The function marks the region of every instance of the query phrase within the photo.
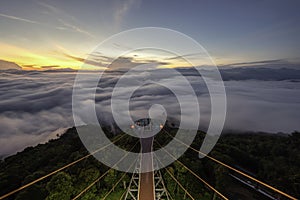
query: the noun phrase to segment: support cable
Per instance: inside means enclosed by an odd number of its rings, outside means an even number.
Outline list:
[[[233,171],[237,172],[237,173],[250,179],[268,188],[286,197],[293,200],[297,200],[298,199],[280,190],[275,188],[276,187],[270,186],[270,185],[259,180],[241,171],[222,162],[200,151],[186,144],[174,137],[173,138],[187,147],[200,154],[207,157],[208,158],[221,165]],[[171,136],[168,132],[164,130],[169,136]]]
[[[70,163],[60,168],[45,175],[31,182],[16,189],[0,197],[0,200],[4,199],[26,188],[49,177],[67,168],[76,164],[81,161],[86,159],[90,157],[96,153],[104,149],[118,141],[126,135],[127,134],[124,134],[111,143],[108,144],[89,154]]]
[[[88,186],[84,189],[77,195],[71,200],[75,200],[78,199],[80,197],[86,192],[99,181],[113,169],[113,167],[114,167],[124,159],[129,153],[130,152],[126,152],[126,154],[116,163],[108,170],[94,181]],[[138,143],[137,141],[134,146],[130,149],[131,152]],[[130,166],[129,170],[131,168]],[[135,163],[134,161],[133,163]]]
[[[128,172],[124,172],[124,174],[122,176],[111,189],[103,198],[102,200],[105,200],[115,188],[125,176],[127,173]],[[135,162],[133,162],[130,166],[128,170],[131,169]]]
[[[166,167],[165,169],[170,176],[180,187],[192,200],[195,200],[195,198],[193,198],[193,196],[187,191],[188,190],[184,188],[184,187],[174,176]],[[162,162],[156,157],[156,158],[162,165]]]
[[[177,162],[181,165],[192,174],[202,182],[208,187],[220,196],[222,199],[227,200],[229,199],[226,197],[220,192],[212,186],[198,175],[186,166],[181,162],[178,160],[175,161]],[[164,149],[163,149],[166,153],[170,155],[173,159],[177,159],[174,156]],[[162,147],[157,141],[156,143],[161,147]]]

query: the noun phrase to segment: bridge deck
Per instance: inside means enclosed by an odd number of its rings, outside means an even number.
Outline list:
[[[154,200],[155,198],[154,180],[153,167],[153,157],[152,153],[150,154],[142,154],[141,163],[141,169],[148,169],[146,170],[150,172],[142,173],[140,175],[139,188],[138,199],[141,200]],[[151,138],[141,138],[140,140],[142,149],[142,153],[152,152],[153,137],[149,137]]]

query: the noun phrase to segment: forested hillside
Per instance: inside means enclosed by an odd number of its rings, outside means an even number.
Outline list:
[[[225,163],[235,167],[293,196],[300,197],[300,135],[297,131],[290,135],[280,135],[259,133],[227,134],[223,135],[214,149],[209,155]],[[71,128],[57,139],[36,146],[27,148],[23,151],[7,158],[0,163],[0,196],[36,179],[88,154],[78,136],[75,128]],[[64,170],[15,194],[8,199],[24,200],[45,199],[57,199],[66,200],[76,196],[86,187],[109,169],[91,156]],[[223,193],[232,199],[261,199],[265,198],[247,186],[232,178],[233,172],[207,158],[199,159],[197,153],[189,148],[179,160]],[[176,161],[165,169],[161,170],[166,186],[174,199],[189,199],[176,183],[171,179],[166,170],[172,173],[191,193],[196,199],[212,199],[214,195],[212,191],[203,184]],[[116,182],[122,177],[123,173],[111,169],[108,174],[84,194],[81,199],[99,199],[108,193]],[[107,199],[119,199],[132,176],[128,173]],[[169,135],[160,132],[155,139],[157,143],[164,145],[170,140],[177,130],[168,128]],[[117,141],[117,145],[125,149],[130,149],[138,140],[132,137],[126,136]],[[205,134],[199,131],[191,147],[199,150]],[[108,135],[113,140],[124,135],[119,134],[115,136]],[[133,150],[139,152],[139,144]]]

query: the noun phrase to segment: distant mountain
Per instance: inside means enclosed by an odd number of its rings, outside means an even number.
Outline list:
[[[75,70],[70,68],[64,68],[60,69],[53,69],[45,70],[42,72],[76,72],[79,70]]]
[[[300,69],[282,68],[275,69],[269,68],[259,68],[243,67],[241,68],[237,68],[221,69],[220,72],[222,77],[224,81],[235,80],[239,81],[240,80],[252,80],[271,81],[282,81],[286,80],[295,81],[299,81],[300,79]]]
[[[233,81],[231,80],[238,81],[250,80],[269,81],[287,81],[300,82],[300,66],[294,68],[284,67],[286,66],[273,68],[271,67],[254,67],[250,66],[244,67],[232,67],[228,66],[226,67],[222,67],[218,68],[221,75],[223,81]],[[199,72],[194,68],[176,68],[180,73],[185,76],[195,76]],[[199,67],[198,69],[200,73],[199,76],[204,75],[208,77],[211,75],[213,77],[212,71],[208,68],[203,68]]]
[[[21,67],[17,64],[13,62],[2,60],[0,60],[0,70],[22,70],[22,67]]]

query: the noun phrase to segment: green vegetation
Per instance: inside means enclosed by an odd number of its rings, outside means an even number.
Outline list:
[[[248,133],[232,134],[224,134],[219,140],[217,144],[209,155],[254,177],[297,198],[300,198],[300,132],[295,132],[289,135],[287,134]],[[227,168],[213,161],[208,158],[198,159],[199,154],[189,148],[179,160],[179,161],[201,177],[227,197],[231,199],[269,199],[242,183],[231,177],[230,174],[235,175],[240,178],[241,177]],[[209,189],[177,162],[167,167],[190,193],[197,199],[213,199],[213,193]],[[166,172],[165,177],[169,191],[175,195],[175,199],[182,199],[184,192],[174,183],[168,184],[172,181]],[[206,134],[199,132],[191,146],[198,151]],[[245,182],[250,181],[251,184],[275,197],[285,198],[262,186],[257,184],[253,181],[243,178]],[[165,135],[158,135],[157,141],[164,141],[163,146],[172,139]],[[175,136],[176,130],[169,130],[170,134]],[[156,149],[160,148],[156,145]]]
[[[221,137],[218,143],[210,154],[213,157],[252,175],[261,180],[295,197],[300,197],[300,133],[296,132],[290,135],[280,135],[259,133],[237,134],[226,134]],[[75,128],[71,128],[58,139],[52,140],[47,143],[27,148],[23,151],[7,158],[0,163],[0,196],[11,191],[88,154],[78,136]],[[8,199],[26,200],[43,199],[51,200],[55,199],[66,200],[74,197],[95,180],[110,169],[92,157],[84,160],[15,194]],[[207,158],[199,159],[197,152],[190,149],[178,160],[231,199],[263,199],[263,196],[254,190],[234,179],[230,174],[235,175],[232,171],[214,162]],[[187,194],[176,184],[166,170],[170,172],[190,193],[196,199],[213,199],[216,195],[177,161],[162,170],[165,184],[174,199],[189,199]],[[87,191],[80,199],[88,200],[101,199],[107,194],[118,180],[122,177],[123,173],[115,170],[110,170],[107,175]],[[125,175],[125,177],[108,197],[107,199],[119,199],[125,190],[123,180],[128,184],[132,174]],[[116,144],[125,149],[129,149],[139,140],[129,136],[124,136]],[[155,149],[159,148],[156,144],[166,145],[173,137],[162,132],[155,137]],[[199,131],[191,147],[199,150],[205,134]],[[108,135],[112,140],[122,136],[122,133],[116,136]],[[168,129],[172,136],[176,133],[176,129]],[[260,188],[273,195],[267,188]],[[140,147],[137,145],[134,151],[138,152]]]

